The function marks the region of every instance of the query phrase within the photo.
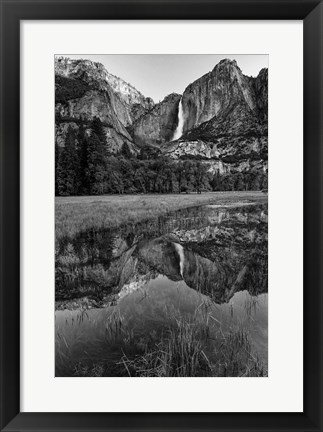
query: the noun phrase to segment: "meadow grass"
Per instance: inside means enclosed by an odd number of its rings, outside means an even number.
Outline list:
[[[124,366],[128,376],[141,377],[259,377],[266,376],[267,372],[262,362],[256,354],[252,352],[251,345],[247,332],[242,329],[232,329],[225,333],[219,332],[215,339],[212,333],[208,323],[195,318],[194,321],[188,320],[182,316],[175,319],[175,325],[171,326],[164,332],[160,341],[147,346],[144,352],[131,358],[124,354],[119,364]]]
[[[56,240],[64,236],[73,237],[77,232],[84,231],[91,228],[116,228],[121,225],[128,224],[133,224],[177,210],[192,207],[209,204],[223,205],[250,202],[262,203],[267,201],[268,196],[260,192],[245,191],[247,192],[209,192],[201,194],[192,193],[186,194],[125,195],[84,196],[66,197],[56,197],[55,206]]]

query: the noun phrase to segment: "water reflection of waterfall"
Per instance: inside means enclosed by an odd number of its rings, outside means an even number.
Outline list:
[[[185,258],[184,254],[184,250],[182,246],[183,245],[181,245],[177,243],[173,243],[176,250],[179,256],[180,260],[180,273],[183,278],[184,264]]]
[[[176,140],[180,138],[182,136],[183,132],[184,122],[183,107],[182,102],[182,98],[181,98],[179,103],[178,114],[178,123],[173,137],[172,140]]]

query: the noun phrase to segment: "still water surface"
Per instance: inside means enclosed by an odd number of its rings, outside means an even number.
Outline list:
[[[122,347],[107,338],[107,333],[120,316],[131,337],[138,341],[152,335],[158,339],[171,320],[184,317],[187,322],[206,320],[209,330],[207,353],[212,361],[212,350],[219,338],[233,331],[243,330],[249,337],[252,352],[267,368],[268,336],[268,317],[267,206],[250,204],[237,208],[219,208],[215,205],[183,210],[133,227],[123,227],[116,231],[104,231],[99,238],[103,248],[93,258],[89,266],[102,265],[107,273],[114,274],[113,296],[106,296],[110,300],[101,307],[85,310],[58,310],[55,315],[56,335],[56,375],[62,375],[67,362],[75,364],[89,359],[113,363],[122,357]],[[74,246],[76,251],[82,251],[84,243],[89,244],[89,234],[76,238]]]

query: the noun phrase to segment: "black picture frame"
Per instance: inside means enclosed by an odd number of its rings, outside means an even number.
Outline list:
[[[0,403],[1,414],[0,425],[1,431],[149,431],[289,431],[323,431],[322,413],[323,409],[322,386],[322,262],[322,184],[323,90],[322,80],[323,58],[323,2],[315,0],[168,0],[161,1],[131,0],[108,1],[71,0],[1,0],[1,172],[1,296],[0,300],[1,314],[1,386]],[[20,406],[20,176],[19,124],[20,120],[20,20],[102,19],[228,19],[287,20],[294,19],[303,20],[304,30],[304,409],[303,413],[48,413],[20,413]]]

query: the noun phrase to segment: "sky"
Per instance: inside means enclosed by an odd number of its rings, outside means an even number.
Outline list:
[[[109,72],[121,78],[132,85],[146,97],[150,97],[156,102],[161,100],[170,93],[175,92],[181,94],[189,84],[213,69],[216,64],[223,59],[228,58],[232,60],[236,60],[243,74],[256,77],[261,69],[268,66],[268,55],[234,55],[230,54],[212,55],[171,55],[167,54],[163,55],[156,54],[142,55],[103,55],[81,54],[77,55],[61,54],[72,59],[82,58],[102,63]]]

